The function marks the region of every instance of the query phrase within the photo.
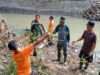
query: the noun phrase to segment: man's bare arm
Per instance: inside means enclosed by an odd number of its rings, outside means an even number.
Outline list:
[[[43,24],[40,24],[44,32],[46,32],[44,27]]]
[[[38,40],[31,44],[33,44],[33,46],[36,46],[42,42],[46,39],[50,37],[51,35],[51,33],[49,33],[45,35],[44,36],[39,38]]]
[[[75,43],[79,41],[83,40],[83,37],[80,37],[80,38],[72,42],[73,43]]]

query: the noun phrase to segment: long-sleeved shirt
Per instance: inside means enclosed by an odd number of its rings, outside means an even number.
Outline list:
[[[62,26],[59,24],[56,28],[54,32],[53,31],[54,34],[58,32],[58,44],[65,45],[70,41],[70,31],[68,26],[67,25],[66,23],[64,26]]]

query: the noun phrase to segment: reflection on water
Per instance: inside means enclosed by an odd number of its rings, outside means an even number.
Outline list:
[[[30,28],[31,24],[31,22],[34,18],[34,15],[19,14],[4,14],[2,15],[6,17],[9,24],[10,29],[19,35],[23,32],[24,29],[29,28]],[[76,39],[80,37],[85,29],[86,29],[86,23],[89,21],[85,19],[75,18],[67,16],[66,15],[67,20],[66,18],[66,22],[70,28],[71,34],[71,41]],[[95,31],[98,37],[97,49],[99,49],[100,51],[100,45],[99,47],[100,43],[100,22],[96,22]],[[48,19],[49,15],[42,15],[41,17],[41,21],[45,26],[46,30],[48,28],[49,20]],[[55,27],[59,22],[59,17],[61,16],[55,16],[54,23],[55,23]],[[82,44],[82,42],[77,43],[80,44]]]

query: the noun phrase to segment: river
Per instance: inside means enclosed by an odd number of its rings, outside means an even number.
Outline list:
[[[30,28],[31,24],[31,22],[34,18],[35,15],[30,14],[32,15],[24,14],[3,14],[4,18],[5,16],[9,25],[10,30],[14,32],[18,35],[21,35],[24,29],[29,28]],[[67,16],[66,17],[66,25],[67,23],[69,27],[71,32],[71,41],[74,40],[75,40],[81,36],[82,36],[83,31],[86,29],[86,25],[88,21],[87,19],[78,18]],[[96,50],[100,50],[100,45],[99,47],[100,43],[100,22],[95,21],[96,25],[94,29],[98,37]],[[49,19],[48,20],[49,15],[41,15],[41,21],[44,25],[46,29],[48,29]],[[55,26],[56,28],[56,26],[59,22],[59,20],[60,16],[55,16],[54,22]],[[81,42],[77,43],[78,44],[82,44],[82,40]]]

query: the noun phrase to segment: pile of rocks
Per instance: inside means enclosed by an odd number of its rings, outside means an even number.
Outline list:
[[[91,20],[100,21],[100,4],[96,4],[98,5],[92,6],[88,9],[84,11],[81,13],[83,17],[84,17]]]
[[[7,44],[9,40],[14,39],[14,34],[10,32],[9,31],[7,21],[6,22],[5,18],[0,17],[0,49],[3,48],[7,48]]]

